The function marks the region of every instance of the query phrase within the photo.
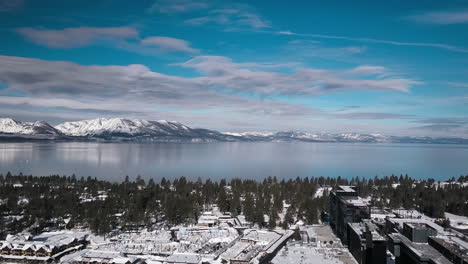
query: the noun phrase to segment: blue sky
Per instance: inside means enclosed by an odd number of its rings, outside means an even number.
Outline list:
[[[256,1],[168,0],[124,1],[64,1],[0,0],[0,107],[1,115],[24,121],[45,120],[51,123],[100,117],[119,117],[176,120],[191,126],[227,131],[267,131],[290,130],[317,132],[352,132],[400,135],[468,136],[468,1],[458,1]]]

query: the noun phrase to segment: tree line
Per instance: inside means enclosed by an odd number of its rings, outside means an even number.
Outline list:
[[[462,176],[457,179],[449,179],[450,184],[441,184],[431,179],[418,181],[407,176],[393,176],[368,179],[356,177],[351,179],[330,177],[283,179],[269,177],[261,181],[237,179],[215,181],[198,179],[193,181],[183,177],[170,180],[163,177],[158,183],[153,179],[145,180],[140,177],[131,180],[128,176],[123,182],[111,182],[89,177],[63,176],[56,175],[37,177],[31,175],[0,175],[0,236],[26,229],[32,232],[60,224],[64,228],[79,227],[90,228],[94,233],[105,234],[115,229],[139,228],[145,226],[151,229],[164,225],[195,224],[204,208],[216,204],[222,212],[228,212],[235,216],[243,214],[248,221],[266,228],[273,228],[279,225],[286,229],[297,220],[301,220],[308,224],[318,223],[321,212],[328,212],[328,188],[324,191],[323,196],[315,197],[319,187],[334,187],[338,185],[356,185],[359,195],[370,198],[373,206],[383,207],[415,209],[434,217],[443,217],[444,210],[461,215],[468,215],[468,187],[462,183],[468,182],[468,176]]]

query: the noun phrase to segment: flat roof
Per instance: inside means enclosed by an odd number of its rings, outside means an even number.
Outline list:
[[[309,237],[310,238],[314,237],[316,241],[321,241],[328,242],[332,241],[335,243],[337,243],[341,241],[334,235],[332,230],[330,226],[328,225],[311,225],[307,226],[301,226],[299,227],[300,231],[305,232],[306,232]]]
[[[270,261],[274,264],[295,264],[299,263],[304,264],[314,264],[318,263],[323,264],[356,264],[358,263],[350,253],[349,250],[344,247],[316,247],[312,245],[308,244],[302,244],[297,243],[295,244],[291,244],[279,251],[279,253]]]
[[[419,219],[407,218],[388,218],[388,222],[389,221],[393,223],[398,223],[402,229],[405,223],[408,224],[425,224],[434,229],[439,233],[437,234],[449,234],[449,233],[445,231],[443,227],[435,223],[428,219],[424,218]]]
[[[356,189],[355,191],[354,186],[349,186],[339,185],[338,187],[340,188],[336,190],[338,191],[347,192],[356,192]]]
[[[359,196],[341,196],[340,198],[345,204],[354,206],[359,207],[366,207],[370,206],[370,202],[369,199],[365,199]]]
[[[437,236],[439,237],[432,237],[433,240],[442,245],[451,252],[461,257],[464,261],[468,262],[468,249],[466,246],[467,242],[464,241],[457,237],[450,237],[452,238],[447,237],[443,237]]]
[[[348,224],[357,234],[362,235],[363,235],[366,230],[366,225],[370,225],[369,227],[371,232],[373,241],[386,241],[386,239],[377,232],[375,231],[377,227],[373,224],[369,222],[364,222],[366,223],[361,222],[359,223],[350,223]]]
[[[168,257],[167,256],[166,262],[181,263],[188,263],[186,264],[193,263],[198,263],[201,261],[201,257],[199,254],[185,253],[176,253],[172,255]]]
[[[435,263],[440,264],[451,264],[452,262],[446,258],[438,251],[426,243],[415,243],[407,238],[402,234],[399,233],[389,234],[389,236],[394,240],[398,240],[402,243],[411,251],[416,255],[423,260],[431,260]]]

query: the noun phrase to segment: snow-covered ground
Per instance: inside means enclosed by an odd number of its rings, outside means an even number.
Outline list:
[[[451,227],[462,230],[468,230],[468,217],[464,216],[461,216],[445,212],[445,217],[449,219]]]
[[[316,192],[314,196],[315,198],[319,198],[323,196],[325,193],[329,193],[332,189],[332,187],[319,187]]]

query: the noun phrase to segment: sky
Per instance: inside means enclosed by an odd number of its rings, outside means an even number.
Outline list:
[[[62,0],[0,0],[0,116],[25,121],[44,120],[54,125],[65,121],[115,117],[178,121],[190,126],[226,131],[290,131],[344,133],[375,133],[391,135],[446,136],[468,137],[468,1],[289,1],[143,0],[139,1],[99,0],[66,1]]]

